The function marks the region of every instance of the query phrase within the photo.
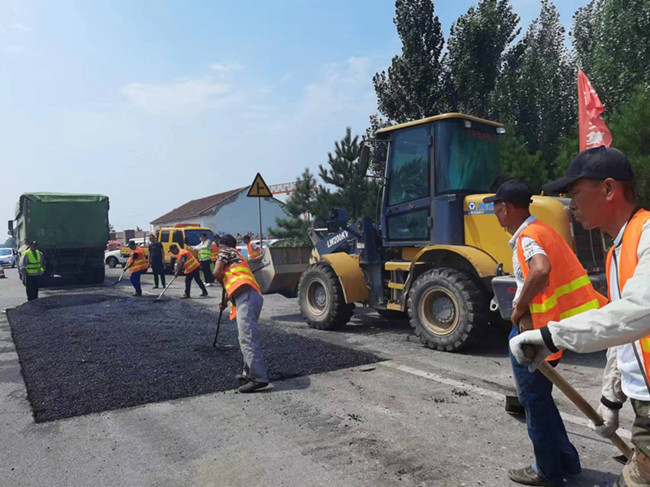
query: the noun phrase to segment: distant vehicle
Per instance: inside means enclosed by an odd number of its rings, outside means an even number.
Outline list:
[[[21,194],[17,207],[15,221],[9,221],[9,231],[15,239],[19,253],[25,250],[31,241],[36,241],[39,250],[43,253],[45,273],[44,286],[53,276],[72,277],[87,283],[103,283],[105,274],[104,250],[109,239],[109,227],[108,220],[109,200],[107,196],[96,194],[31,193]]]
[[[273,246],[282,239],[269,239],[271,240],[264,239],[263,242],[262,249]],[[243,244],[244,245],[238,245],[236,248],[242,255],[244,258],[248,259],[248,250],[247,245]],[[252,240],[252,243],[259,247],[260,242],[259,240]]]
[[[122,256],[120,249],[109,251],[104,252],[104,258],[105,264],[109,266],[110,268],[114,268],[118,265],[125,266],[128,261],[128,257]]]
[[[17,254],[15,249],[9,248],[0,248],[0,266],[7,267],[16,267],[17,261]]]

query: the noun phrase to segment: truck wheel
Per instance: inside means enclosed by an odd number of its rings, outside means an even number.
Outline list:
[[[445,351],[457,351],[469,345],[476,336],[484,327],[484,316],[488,309],[487,298],[475,281],[465,272],[449,268],[437,268],[425,272],[415,281],[408,297],[408,312],[414,332],[427,347]]]
[[[333,270],[328,265],[316,264],[305,270],[300,279],[298,290],[299,303],[302,316],[312,328],[327,330],[342,327],[349,321],[353,313],[354,304],[345,303],[343,293],[338,279]]]
[[[111,256],[107,258],[106,263],[109,267],[110,268],[115,268],[118,264],[118,259],[113,256]]]

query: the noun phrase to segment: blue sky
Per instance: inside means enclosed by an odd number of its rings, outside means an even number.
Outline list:
[[[117,229],[149,226],[148,222],[189,200],[250,184],[258,170],[269,184],[293,181],[306,166],[315,171],[350,125],[355,133],[364,133],[369,115],[376,112],[376,100],[371,80],[374,73],[388,67],[391,58],[402,49],[393,24],[394,0],[275,0],[244,2],[219,1],[105,0],[0,0],[0,151],[1,169],[0,218],[11,219],[20,193],[34,191],[102,193],[111,197],[111,221]],[[445,30],[475,2],[469,0],[435,1],[436,9]],[[521,16],[524,29],[539,12],[539,0],[513,0],[513,8]],[[588,0],[557,0],[564,25],[570,26],[572,13]]]

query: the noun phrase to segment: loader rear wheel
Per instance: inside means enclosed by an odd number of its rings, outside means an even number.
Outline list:
[[[408,312],[414,332],[427,347],[445,351],[458,351],[468,346],[486,326],[484,316],[488,308],[487,298],[476,282],[465,272],[449,268],[438,268],[427,271],[416,279],[409,294],[408,303]]]
[[[311,328],[327,330],[343,327],[350,319],[353,313],[354,304],[345,303],[344,295],[337,277],[331,267],[323,264],[317,264],[310,267],[303,272],[298,287],[298,295],[301,314]]]

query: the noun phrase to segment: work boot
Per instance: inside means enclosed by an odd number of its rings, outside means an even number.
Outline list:
[[[207,296],[208,296],[208,294],[207,290],[205,291],[203,291],[201,295],[202,297]]]
[[[185,294],[181,296],[180,299],[189,299],[190,297],[190,295]]]
[[[131,296],[138,297],[142,296],[142,293],[141,292],[137,292],[135,293]]]
[[[256,391],[264,388],[268,386],[268,382],[258,382],[253,380],[249,380],[249,381],[237,390],[241,393],[252,393]]]
[[[153,289],[157,289],[160,287],[158,285],[154,285],[153,288]]]
[[[539,486],[558,487],[558,484],[553,483],[540,475],[534,470],[532,466],[528,466],[520,469],[512,469],[508,471],[509,478],[513,481],[524,485]]]
[[[236,374],[235,378],[238,380],[247,382],[251,380],[249,376],[244,373],[238,373],[240,374]]]
[[[206,283],[205,286],[208,287],[212,287],[212,284],[210,283]]]

